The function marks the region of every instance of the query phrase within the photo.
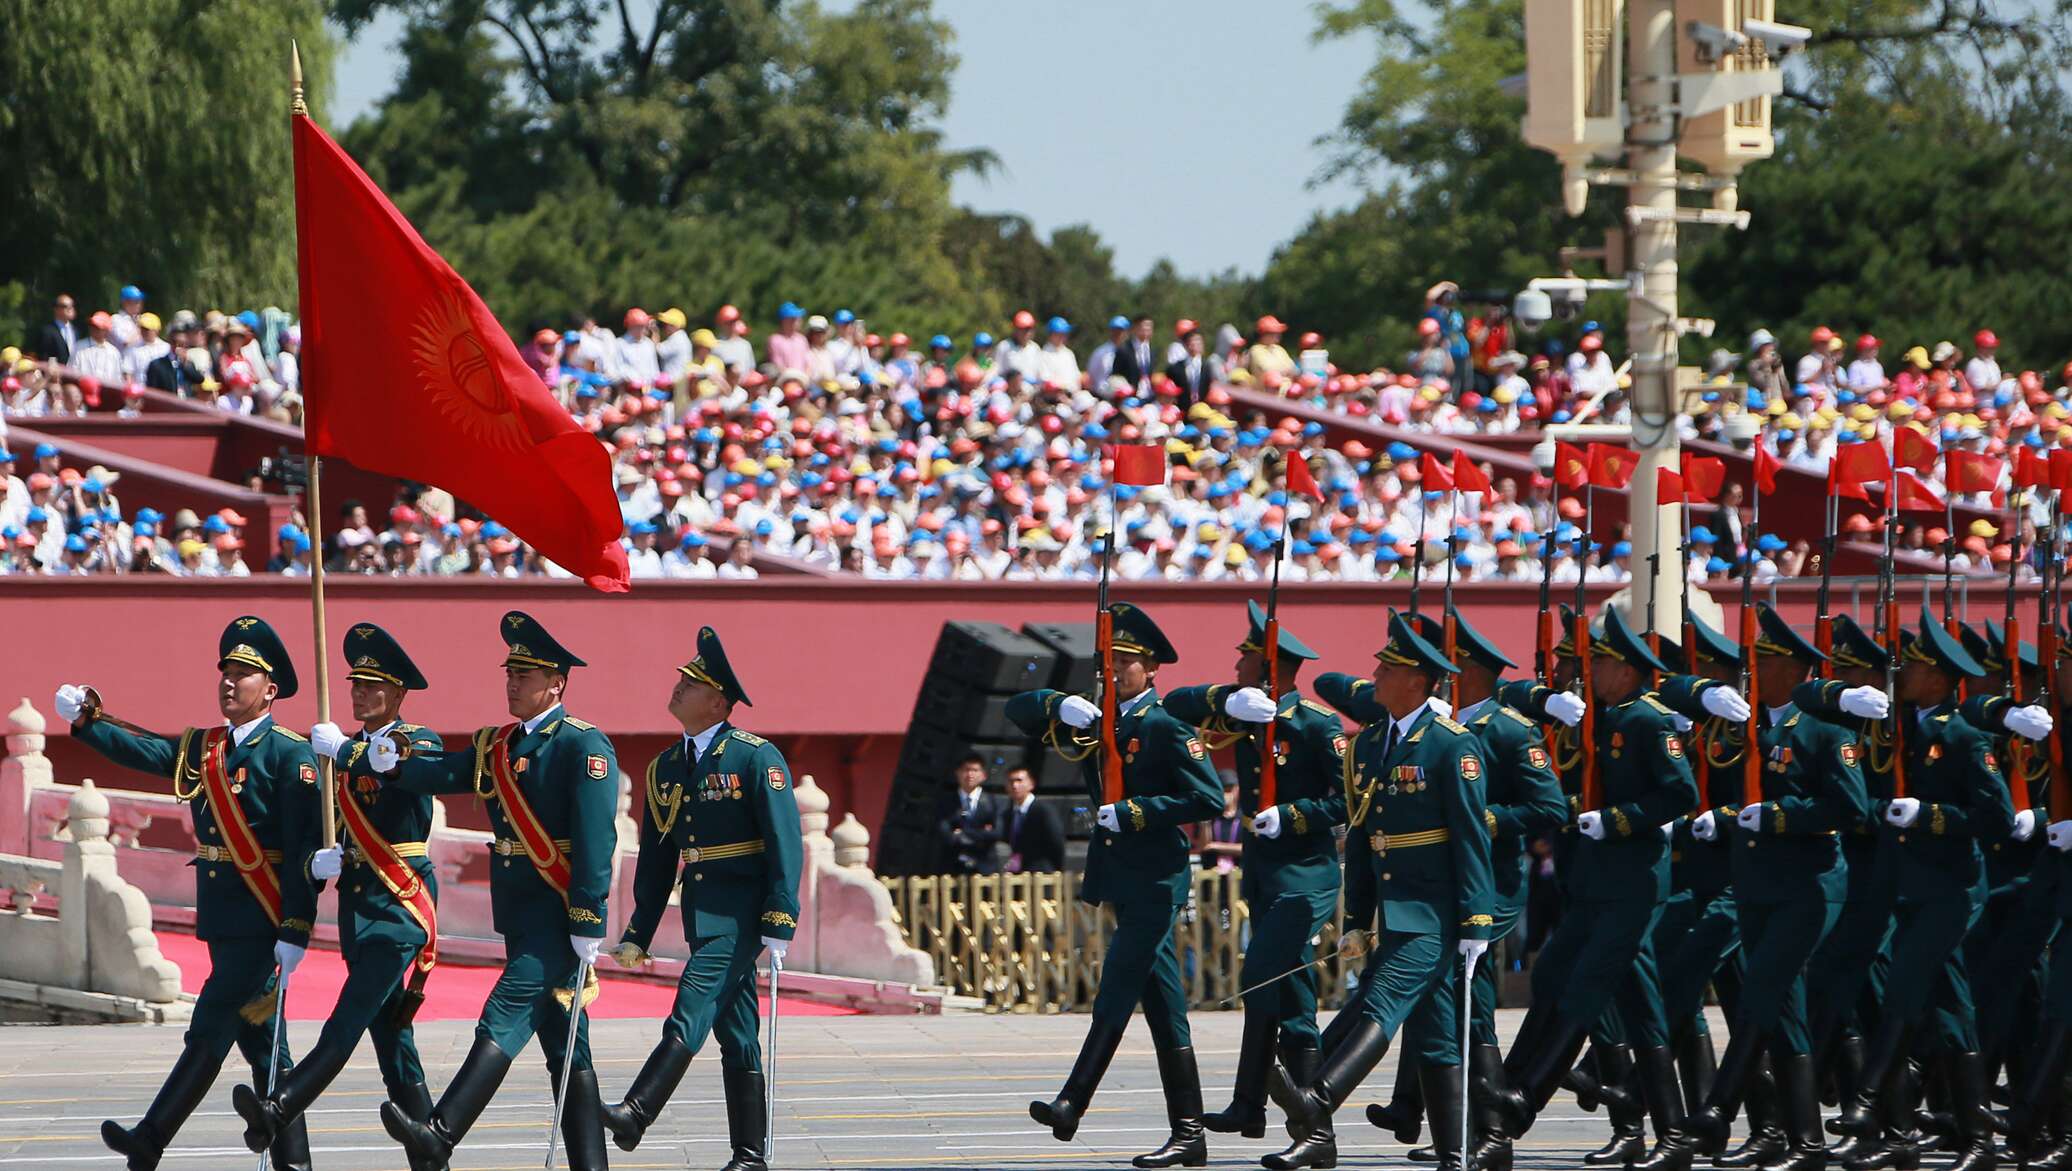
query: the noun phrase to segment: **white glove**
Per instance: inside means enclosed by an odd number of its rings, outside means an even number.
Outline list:
[[[1270,839],[1277,838],[1281,831],[1281,816],[1277,805],[1261,811],[1253,819],[1252,828],[1255,833],[1262,837]]]
[[[1436,696],[1430,696],[1426,701],[1426,706],[1439,716],[1450,717],[1453,712],[1452,705]]]
[[[296,969],[306,952],[306,948],[288,943],[284,941],[278,941],[273,952],[284,981]]]
[[[763,947],[771,953],[774,962],[781,966],[781,962],[787,953],[790,941],[765,936],[760,938]]]
[[[2033,837],[2037,825],[2035,809],[2022,809],[2015,814],[2012,835],[2013,839],[2018,842],[2026,842]]]
[[[2072,820],[2063,820],[2051,824],[2047,830],[2047,841],[2049,846],[2060,851],[2072,850]]]
[[[1278,708],[1262,689],[1254,687],[1242,687],[1230,693],[1224,703],[1225,713],[1232,718],[1249,723],[1267,723],[1274,719]]]
[[[1673,822],[1663,824],[1659,827],[1665,842],[1672,841],[1674,835],[1675,823]]]
[[[1096,816],[1097,825],[1103,829],[1115,832],[1119,832],[1120,827],[1118,810],[1115,804],[1108,804],[1100,807]]]
[[[1462,939],[1458,941],[1458,952],[1468,964],[1468,970],[1472,972],[1478,960],[1488,951],[1489,941],[1481,939]]]
[[[1919,818],[1922,803],[1917,799],[1909,797],[1893,799],[1889,804],[1886,813],[1886,819],[1890,824],[1903,828],[1909,827]]]
[[[400,753],[392,740],[386,736],[379,736],[368,741],[367,763],[377,774],[385,774],[395,770],[400,760]]]
[[[342,847],[334,845],[317,851],[310,858],[310,873],[313,878],[320,880],[336,879],[342,873]]]
[[[1058,720],[1074,728],[1084,728],[1092,725],[1099,719],[1101,709],[1091,701],[1079,696],[1068,696],[1060,703],[1058,711]]]
[[[335,761],[348,739],[337,724],[329,722],[315,724],[310,730],[309,737],[313,751],[320,757],[327,758]]]
[[[599,937],[593,937],[570,935],[569,940],[573,951],[583,963],[594,966],[604,941]]]
[[[1733,687],[1721,685],[1708,688],[1701,695],[1701,705],[1708,713],[1728,721],[1737,723],[1747,721],[1751,711],[1750,706],[1744,697]]]
[[[1543,705],[1548,715],[1557,720],[1565,726],[1574,727],[1579,724],[1586,711],[1586,704],[1581,698],[1570,692],[1562,691],[1552,693],[1546,697]]]
[[[1839,696],[1838,703],[1842,711],[1850,715],[1870,719],[1884,719],[1890,714],[1890,699],[1881,689],[1868,686],[1848,688]]]
[[[2051,713],[2041,705],[2031,705],[2010,709],[2003,719],[2009,732],[2026,739],[2036,741],[2043,740],[2051,734],[2054,724]]]
[[[1717,840],[1718,828],[1714,811],[1708,809],[1693,819],[1691,823],[1692,836],[1700,841],[1709,842]]]
[[[1736,822],[1742,829],[1754,832],[1761,832],[1763,808],[1760,803],[1745,805],[1736,816]]]
[[[1672,723],[1678,733],[1684,733],[1690,731],[1694,723],[1688,718],[1679,713],[1671,712]]]
[[[1603,840],[1606,834],[1602,812],[1593,810],[1580,813],[1577,819],[1577,828],[1583,835],[1593,840]]]
[[[85,706],[87,696],[84,686],[73,684],[59,686],[54,696],[54,708],[61,719],[68,725],[77,721]]]

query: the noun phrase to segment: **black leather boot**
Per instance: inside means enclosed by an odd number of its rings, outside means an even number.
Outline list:
[[[732,1154],[722,1171],[767,1171],[769,1123],[765,1076],[761,1071],[729,1069],[723,1066],[722,1073]]]
[[[568,1160],[569,1171],[606,1171],[608,1164],[602,1103],[594,1068],[584,1068],[571,1071],[562,1118],[562,1139]]]
[[[112,1120],[102,1122],[101,1139],[110,1149],[126,1157],[129,1171],[152,1171],[158,1166],[166,1146],[205,1096],[225,1060],[191,1044],[185,1046],[150,1107],[136,1128],[126,1128]]]
[[[1303,1139],[1310,1129],[1297,1124],[1292,1113],[1304,1087],[1312,1082],[1321,1066],[1322,1054],[1317,1045],[1304,1041],[1291,1042],[1285,1035],[1277,1046],[1279,1060],[1270,1071],[1267,1086],[1270,1099],[1284,1112],[1284,1128],[1291,1139]],[[1331,1129],[1328,1118],[1321,1128],[1328,1133]]]
[[[414,1082],[398,1087],[391,1087],[389,1098],[407,1117],[421,1121],[429,1119],[434,1107],[427,1088],[423,1082]],[[409,1171],[440,1171],[438,1165],[413,1157],[408,1157]]]
[[[1419,1061],[1418,1072],[1422,1095],[1429,1113],[1433,1132],[1433,1146],[1440,1171],[1464,1171],[1461,1133],[1465,1115],[1465,1101],[1462,1094],[1461,1070],[1459,1066],[1439,1066]]]
[[[1307,1132],[1286,1150],[1262,1160],[1263,1165],[1276,1171],[1290,1171],[1294,1168],[1336,1166],[1335,1136],[1327,1123],[1330,1117],[1379,1062],[1389,1048],[1389,1037],[1379,1024],[1363,1016],[1345,1033],[1345,1039],[1324,1059],[1313,1080],[1296,1096],[1290,1118]]]
[[[1466,1160],[1467,1171],[1513,1171],[1513,1144],[1503,1129],[1501,1119],[1482,1091],[1471,1091],[1469,1106],[1475,1143]],[[1475,1086],[1490,1085],[1507,1086],[1501,1051],[1495,1044],[1476,1044],[1470,1051],[1471,1084]]]
[[[1987,1091],[1984,1063],[1980,1054],[1973,1050],[1944,1053],[1944,1065],[1955,1135],[1958,1140],[1957,1158],[1949,1171],[1995,1171],[1998,1157],[1992,1131],[1987,1118]]]
[[[1578,1105],[1587,1112],[1596,1112],[1601,1104],[1598,1091],[1601,1083],[1601,1067],[1600,1058],[1605,1047],[1594,1044],[1587,1048],[1578,1064],[1562,1077],[1562,1086],[1573,1094]]]
[[[1765,1058],[1748,1078],[1744,1100],[1749,1133],[1745,1141],[1732,1151],[1715,1158],[1714,1166],[1728,1169],[1760,1167],[1786,1154],[1789,1148],[1789,1137],[1782,1126],[1779,1086]]]
[[[1551,1098],[1562,1078],[1572,1067],[1588,1036],[1589,1023],[1557,1017],[1545,1028],[1544,1041],[1537,1049],[1521,1054],[1519,1049],[1527,1040],[1521,1036],[1504,1066],[1512,1084],[1507,1086],[1480,1085],[1478,1092],[1488,1094],[1490,1103],[1502,1121],[1504,1132],[1516,1139],[1527,1132],[1537,1114]]]
[[[1771,1063],[1775,1073],[1778,1109],[1788,1141],[1788,1149],[1774,1160],[1762,1164],[1762,1171],[1823,1171],[1826,1162],[1817,1081],[1810,1053],[1773,1056]]]
[[[1890,1018],[1882,1021],[1875,1037],[1867,1048],[1860,1084],[1854,1097],[1849,1100],[1840,1116],[1827,1124],[1830,1133],[1868,1139],[1878,1137],[1885,1118],[1880,1108],[1880,1097],[1895,1080],[1904,1078],[1911,1028]]]
[[[1644,1157],[1648,1148],[1645,1125],[1645,1109],[1636,1096],[1626,1091],[1633,1083],[1632,1050],[1624,1045],[1592,1047],[1599,1064],[1600,1075],[1621,1087],[1615,1102],[1608,1103],[1606,1113],[1612,1129],[1611,1137],[1606,1144],[1584,1156],[1585,1165],[1594,1167],[1622,1166]]]
[[[1667,1046],[1637,1048],[1635,1056],[1639,1083],[1657,1134],[1657,1142],[1652,1154],[1631,1164],[1634,1171],[1690,1171],[1695,1148],[1686,1130],[1686,1116],[1673,1055]]]
[[[1178,1166],[1196,1167],[1206,1165],[1207,1151],[1202,1115],[1203,1109],[1196,1056],[1190,1045],[1157,1052],[1157,1062],[1171,1130],[1168,1140],[1156,1150],[1134,1158],[1131,1165],[1141,1168],[1160,1168]]]
[[[1274,1044],[1278,1035],[1278,1022],[1265,1011],[1248,1011],[1245,1016],[1231,1103],[1225,1110],[1204,1115],[1201,1122],[1209,1132],[1236,1133],[1248,1138],[1259,1138],[1264,1136],[1268,1072],[1274,1061]]]
[[[278,1079],[278,1085],[262,1098],[260,1090],[242,1082],[233,1087],[232,1104],[246,1124],[244,1139],[247,1148],[255,1153],[267,1150],[284,1131],[287,1123],[299,1117],[344,1068],[350,1057],[350,1051],[320,1043]]]
[[[1096,1019],[1092,1023],[1075,1064],[1057,1098],[1048,1102],[1032,1101],[1028,1110],[1034,1120],[1050,1128],[1056,1139],[1069,1142],[1076,1132],[1082,1114],[1105,1074],[1123,1035],[1123,1028]]]
[[[1865,1055],[1864,1038],[1859,1034],[1850,1030],[1838,1038],[1832,1056],[1831,1076],[1834,1092],[1833,1098],[1823,1097],[1824,1104],[1832,1105],[1849,1102],[1863,1085]]]
[[[1855,1149],[1841,1160],[1846,1171],[1916,1171],[1920,1164],[1921,1147],[1919,1135],[1914,1129],[1914,1075],[1909,1062],[1902,1058],[1889,1069],[1881,1083],[1866,1082],[1864,1089],[1873,1092],[1879,1102],[1880,1113],[1874,1120],[1876,1129],[1870,1135],[1857,1137]],[[1831,1122],[1828,1127],[1831,1132],[1837,1123]]]
[[[1390,1131],[1397,1142],[1407,1146],[1416,1144],[1421,1136],[1425,1104],[1422,1092],[1421,1062],[1406,1050],[1399,1058],[1391,1100],[1385,1105],[1379,1104],[1369,1105],[1365,1111],[1368,1121],[1375,1127]]]
[[[2066,1068],[2072,1029],[2061,1021],[2047,1020],[2030,1053],[2022,1082],[2014,1086],[2013,1099],[2008,1111],[2010,1153],[2025,1161],[2042,1154],[2052,1145],[2043,1141],[2045,1127],[2051,1121]]]
[[[2040,1149],[2032,1156],[2024,1158],[2022,1164],[2024,1171],[2063,1171],[2072,1165],[2072,1078],[2064,1078],[2057,1083],[2056,1098],[2050,1110],[2045,1140],[2038,1144]]]
[[[682,1080],[692,1059],[691,1050],[678,1039],[666,1036],[647,1059],[621,1103],[603,1107],[603,1124],[619,1149],[630,1152],[637,1148],[647,1128],[651,1126]]]
[[[1714,1042],[1709,1031],[1688,1024],[1673,1044],[1687,1110],[1695,1110],[1698,1104],[1710,1100],[1718,1064]]]
[[[1599,1101],[1609,1108],[1634,1113],[1644,1112],[1645,1108],[1634,1077],[1634,1050],[1625,1044],[1611,1045],[1598,1044],[1592,1047],[1597,1056],[1598,1077],[1594,1090]],[[1564,1078],[1564,1084],[1568,1084],[1570,1078]]]
[[[1724,1151],[1731,1129],[1767,1043],[1767,1035],[1743,1029],[1732,1036],[1724,1058],[1711,1080],[1711,1093],[1688,1115],[1687,1128],[1697,1153],[1703,1155],[1717,1155]]]
[[[394,1101],[383,1102],[379,1112],[388,1134],[405,1147],[410,1157],[443,1168],[457,1145],[490,1102],[510,1068],[511,1060],[491,1039],[478,1035],[462,1066],[447,1087],[427,1120],[412,1119]]]

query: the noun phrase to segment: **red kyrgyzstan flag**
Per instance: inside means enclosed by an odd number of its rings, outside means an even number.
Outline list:
[[[1456,448],[1452,461],[1452,476],[1455,489],[1462,492],[1487,492],[1491,490],[1491,482],[1487,474],[1461,451]]]
[[[2072,491],[2072,449],[2058,448],[2051,451],[2048,458],[2050,473],[2050,487],[2061,492]]]
[[[2046,488],[2051,486],[2050,469],[2047,460],[2034,449],[2024,445],[2017,448],[2013,473],[2013,483],[2018,488]]]
[[[1782,463],[1762,442],[1756,442],[1754,450],[1754,476],[1760,493],[1766,495],[1775,493],[1777,486],[1776,479]]]
[[[1443,463],[1427,452],[1420,455],[1420,468],[1425,491],[1450,491],[1455,489],[1453,474],[1449,466]]]
[[[1886,482],[1892,476],[1892,466],[1883,447],[1874,442],[1859,442],[1839,446],[1831,466],[1831,484],[1857,486],[1870,482]]]
[[[1323,493],[1310,470],[1305,457],[1296,454],[1287,461],[1286,478],[1286,489],[1291,496],[1300,495],[1309,497],[1319,502],[1324,501]]]
[[[1109,451],[1112,460],[1114,482],[1119,485],[1146,486],[1162,485],[1165,481],[1165,470],[1167,465],[1164,448],[1157,444],[1129,444],[1112,446]]]
[[[495,317],[462,278],[430,247],[352,159],[307,116],[293,118],[293,131],[306,446],[310,454],[341,458],[370,471],[434,484],[481,509],[555,562],[604,592],[626,591],[629,577],[609,456],[597,438],[580,428],[519,355]]]
[[[1678,471],[1665,467],[1657,467],[1656,504],[1660,506],[1682,503],[1685,490],[1684,478]]]
[[[1894,432],[1893,453],[1893,464],[1898,467],[1905,467],[1924,474],[1933,470],[1939,450],[1923,433],[1912,427],[1900,427]]]
[[[1945,512],[1945,503],[1910,470],[1902,469],[1894,473],[1898,492],[1897,507],[1899,511],[1936,512]]]
[[[1592,442],[1587,450],[1589,483],[1599,487],[1617,489],[1627,487],[1638,462],[1638,454],[1630,449]]]
[[[1559,486],[1573,490],[1582,488],[1589,483],[1589,465],[1587,452],[1569,443],[1557,441],[1553,477]]]
[[[1959,494],[1988,493],[1997,489],[2002,470],[2002,461],[1983,454],[1953,449],[1947,453],[1945,480],[1948,491]]]

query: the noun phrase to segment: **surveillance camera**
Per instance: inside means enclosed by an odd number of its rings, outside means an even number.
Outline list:
[[[1742,32],[1761,42],[1767,56],[1774,61],[1780,61],[1791,53],[1806,46],[1812,34],[1810,28],[1754,19],[1747,19],[1742,22]]]
[[[1537,289],[1528,288],[1518,293],[1512,302],[1512,316],[1526,331],[1536,331],[1543,326],[1553,317],[1554,307],[1548,294]]]
[[[1687,26],[1687,33],[1697,47],[1700,60],[1708,63],[1725,59],[1748,44],[1748,37],[1742,33],[1693,19]]]

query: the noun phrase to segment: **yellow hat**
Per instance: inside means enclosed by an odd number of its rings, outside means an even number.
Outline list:
[[[956,465],[946,457],[938,457],[931,466],[931,479],[938,478],[948,475],[954,471]]]
[[[1202,540],[1214,540],[1220,536],[1220,530],[1214,522],[1204,522],[1197,528],[1197,537]]]
[[[1990,539],[1998,535],[1998,529],[1986,519],[1976,519],[1969,527],[1969,532],[1972,536]]]
[[[32,359],[25,357],[20,357],[13,362],[13,371],[18,374],[28,373],[36,369],[36,362]]]
[[[1851,411],[1851,419],[1860,422],[1866,422],[1876,418],[1876,410],[1868,404],[1858,403]]]
[[[1443,393],[1437,388],[1428,386],[1421,389],[1420,393],[1420,397],[1428,402],[1439,402],[1443,397]]]
[[[162,325],[161,320],[158,315],[152,312],[147,311],[140,314],[137,319],[138,325],[143,329],[154,331],[160,330]]]
[[[1501,405],[1510,405],[1516,402],[1518,394],[1514,386],[1504,384],[1496,387],[1493,393],[1494,400]]]
[[[745,457],[733,464],[731,471],[747,476],[756,476],[762,469],[754,458]]]
[[[1779,425],[1787,429],[1797,430],[1804,427],[1804,422],[1796,413],[1786,412],[1778,420]]]
[[[671,307],[662,311],[656,315],[656,320],[679,329],[684,328],[687,324],[687,317],[680,308]]]
[[[1913,408],[1904,402],[1895,402],[1890,404],[1887,410],[1888,417],[1895,419],[1909,418],[1913,413]]]
[[[1821,421],[1831,423],[1840,418],[1840,411],[1831,405],[1821,405],[1814,413]]]
[[[1226,551],[1225,558],[1227,564],[1231,566],[1243,565],[1246,560],[1245,552],[1239,547],[1233,546]]]
[[[785,456],[773,454],[763,459],[763,466],[770,470],[781,470],[789,466],[790,462]]]
[[[2043,408],[2044,413],[2054,418],[2063,419],[2072,414],[2072,409],[2068,409],[2063,402],[2054,400],[2045,404]]]
[[[690,333],[690,340],[693,345],[700,346],[710,349],[716,346],[718,340],[710,329],[702,327]]]
[[[1931,364],[1928,352],[1925,347],[1916,345],[1904,352],[1903,361],[1923,371],[1928,370]]]
[[[1783,415],[1788,407],[1781,397],[1769,400],[1764,407],[1765,413],[1773,417]]]
[[[0,367],[11,368],[21,359],[22,354],[19,348],[14,346],[8,346],[0,349]]]

